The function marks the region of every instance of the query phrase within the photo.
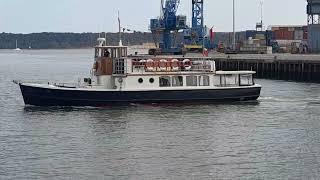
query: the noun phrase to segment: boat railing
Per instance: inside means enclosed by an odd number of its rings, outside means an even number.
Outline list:
[[[172,63],[168,61],[165,65],[161,65],[161,62],[156,62],[151,65],[146,61],[132,61],[132,72],[144,73],[145,72],[149,73],[154,72],[210,72],[215,71],[214,61],[193,61],[189,63],[191,64],[183,64],[183,62],[179,61],[176,65],[172,65]]]

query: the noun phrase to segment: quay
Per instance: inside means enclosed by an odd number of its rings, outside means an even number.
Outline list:
[[[314,55],[308,54],[304,55],[298,54],[219,54],[216,53],[208,55],[214,58],[216,62],[216,66],[217,70],[233,71],[240,70],[251,70],[256,71],[256,77],[259,78],[269,79],[284,80],[290,80],[304,82],[313,82],[320,83],[320,55]]]

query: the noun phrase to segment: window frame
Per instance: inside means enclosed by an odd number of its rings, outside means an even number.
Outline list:
[[[183,76],[172,76],[171,79],[171,86],[174,87],[183,87],[184,85],[183,79],[184,80]],[[179,82],[177,80],[176,83],[174,83],[174,81],[175,79],[176,81],[178,78]]]
[[[202,75],[198,77],[198,85],[202,87],[206,86],[206,87],[210,86],[210,76],[206,75]],[[206,79],[206,83],[205,85],[205,81]]]
[[[169,76],[160,76],[159,79],[159,87],[172,87],[171,81],[171,77]],[[166,79],[168,84],[166,85],[162,84],[162,82],[163,84],[162,79]]]
[[[198,76],[194,75],[188,75],[190,76],[186,76],[186,86],[191,87],[197,87],[198,85]],[[188,84],[190,83],[190,79],[191,80],[192,84]],[[193,78],[191,79],[189,78]]]

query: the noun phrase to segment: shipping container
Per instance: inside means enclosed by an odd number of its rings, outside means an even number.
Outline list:
[[[308,26],[303,26],[303,39],[306,40],[308,39]]]
[[[289,31],[288,28],[286,29],[282,29],[275,31],[274,32],[274,37],[276,40],[280,39],[278,40],[293,40],[294,38],[294,31]]]
[[[256,34],[255,39],[265,40],[265,33],[263,32],[264,33],[260,32]]]
[[[312,53],[319,53],[320,51],[320,24],[317,24],[313,25],[309,25],[308,28],[308,41],[309,49],[310,49]]]
[[[278,44],[280,47],[284,47],[291,46],[292,43],[302,43],[302,40],[276,40]]]
[[[288,27],[288,31],[291,32],[295,31],[295,27]]]
[[[287,26],[283,25],[285,26],[271,26],[271,30],[273,31],[274,35],[274,39],[285,40],[292,40],[299,39],[297,40],[303,39],[307,39],[307,26],[302,26],[304,25],[298,26]]]
[[[249,39],[250,37],[254,39],[256,35],[257,31],[253,30],[247,30],[246,33],[246,39]]]
[[[302,29],[300,30],[295,30],[294,33],[294,40],[303,40],[303,37],[304,33]]]
[[[246,39],[249,39],[250,37],[254,39],[264,39],[262,40],[266,39],[266,33],[267,32],[263,31],[247,30],[246,33]]]

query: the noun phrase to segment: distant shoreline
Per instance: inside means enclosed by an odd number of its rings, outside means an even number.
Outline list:
[[[20,34],[6,33],[0,33],[0,49],[16,49],[16,40],[18,43],[18,48],[26,50],[30,47],[37,50],[44,49],[84,49],[93,48],[96,44],[97,38],[102,37],[106,37],[107,41],[107,45],[117,45],[119,41],[119,34],[117,33],[76,33],[64,33],[45,32],[41,33]],[[155,39],[158,43],[162,37],[155,37],[149,32],[134,32],[132,33],[122,33],[122,41],[125,46],[135,46],[140,47],[144,44],[154,44]],[[226,46],[232,44],[232,34],[229,32],[216,32],[215,35],[214,44],[219,44],[219,42],[224,42]],[[245,40],[246,38],[245,32],[237,32],[236,37],[237,41]],[[178,33],[176,40],[176,44],[180,44],[183,43],[183,33]]]
[[[6,33],[0,33],[0,49],[16,49],[16,40],[18,43],[18,48],[26,50],[31,48],[32,49],[85,49],[92,48],[96,45],[96,41],[99,36],[106,36],[108,46],[109,45],[114,45],[118,44],[118,33],[106,33],[106,35],[97,33],[50,33],[45,32],[41,33],[20,34]],[[144,43],[153,42],[152,33],[146,33],[136,32],[134,33],[123,33],[122,40],[124,45],[141,45]]]

